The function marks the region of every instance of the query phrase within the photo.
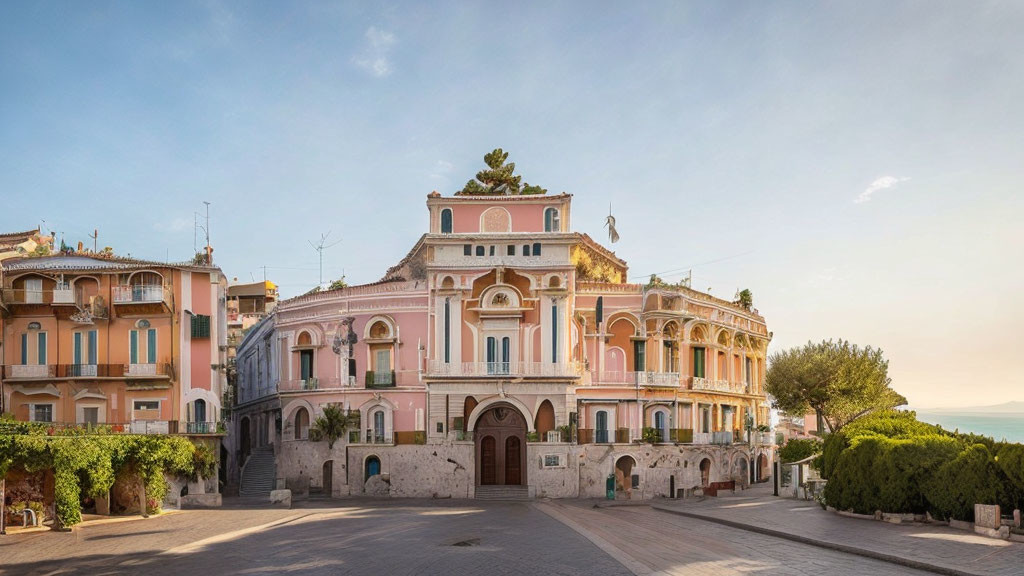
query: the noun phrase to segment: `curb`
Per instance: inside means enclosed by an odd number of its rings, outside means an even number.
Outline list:
[[[680,510],[652,504],[651,508],[662,512],[711,522],[742,530],[758,533],[778,538],[818,547],[888,562],[897,565],[949,576],[983,576],[976,573],[933,564],[867,549],[828,541],[820,540],[744,523]]]

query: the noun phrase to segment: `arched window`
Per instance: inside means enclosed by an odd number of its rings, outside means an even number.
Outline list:
[[[600,443],[608,443],[608,415],[607,411],[601,410],[595,414],[595,442]]]
[[[200,422],[206,423],[206,405],[205,401],[201,399],[197,399],[194,403],[194,422]]]
[[[667,414],[663,411],[659,410],[654,413],[654,427],[658,433],[660,442],[667,442],[669,437],[668,430],[668,423]]]
[[[444,208],[441,212],[441,223],[440,230],[442,234],[451,234],[453,225],[452,220],[452,210],[448,208]]]
[[[294,419],[294,439],[308,439],[309,417],[308,412],[305,407],[300,407],[296,412]]]
[[[366,459],[365,466],[365,481],[369,480],[372,476],[380,475],[381,465],[380,459],[376,456],[371,456]]]
[[[550,207],[545,210],[544,216],[545,232],[560,232],[560,216],[557,208]]]
[[[372,413],[373,431],[373,443],[384,443],[385,439],[385,415],[383,409],[378,409]]]

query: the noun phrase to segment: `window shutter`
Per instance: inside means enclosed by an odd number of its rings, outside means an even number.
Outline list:
[[[157,354],[156,350],[157,346],[157,334],[156,329],[149,329],[147,337],[147,362],[151,364],[155,364]]]
[[[138,338],[139,334],[137,330],[132,330],[130,334],[130,364],[138,364]]]

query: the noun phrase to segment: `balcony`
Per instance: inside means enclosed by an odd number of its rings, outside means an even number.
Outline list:
[[[342,380],[338,378],[309,378],[303,379],[281,381],[278,385],[278,391],[283,392],[307,392],[323,390],[334,390],[343,388]]]
[[[5,378],[16,379],[16,378],[27,379],[39,379],[54,378],[56,373],[55,366],[51,365],[42,364],[40,365],[10,365],[6,366],[4,372]]]
[[[186,434],[218,434],[218,422],[185,422]]]
[[[50,304],[54,303],[54,290],[50,289],[29,290],[23,289],[3,289],[3,299],[6,304],[11,305],[21,305],[19,304],[29,305]]]
[[[714,380],[698,377],[692,377],[691,389],[699,391],[726,392],[730,393],[743,394],[747,393],[747,385],[741,382],[732,382],[724,380]]]
[[[582,370],[580,363],[508,362],[476,362],[446,363],[432,359],[428,364],[427,377],[560,377],[575,378],[581,376]]]
[[[132,378],[170,377],[170,365],[165,363],[135,363],[124,365],[124,376]]]
[[[162,285],[155,284],[149,285],[138,284],[136,285],[119,285],[113,287],[113,301],[115,304],[136,303],[158,303],[163,302],[168,289]]]
[[[394,387],[396,384],[395,371],[367,371],[365,375],[365,384],[366,388],[379,388]]]
[[[592,384],[620,384],[634,386],[657,387],[671,387],[676,388],[680,387],[680,374],[676,372],[657,372],[649,371],[635,372],[607,371],[601,372],[591,371],[591,380]]]

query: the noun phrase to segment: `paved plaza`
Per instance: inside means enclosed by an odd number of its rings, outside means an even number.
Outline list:
[[[747,574],[772,575],[925,574],[904,566],[641,506],[595,507],[595,501],[502,502],[398,500],[329,500],[304,502],[289,510],[229,499],[224,509],[184,511],[151,518],[82,526],[71,533],[41,532],[0,537],[0,574],[391,574],[534,574],[601,575],[658,574],[716,575]],[[731,509],[740,499],[721,498],[692,505],[694,510]],[[848,521],[829,515],[839,525]]]

